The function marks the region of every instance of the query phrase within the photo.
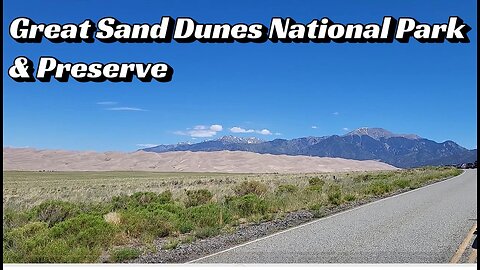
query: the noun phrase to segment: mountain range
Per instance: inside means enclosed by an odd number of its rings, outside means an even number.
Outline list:
[[[360,128],[341,136],[337,135],[318,137],[308,137],[293,139],[277,139],[270,141],[265,141],[252,137],[247,138],[231,136],[225,136],[218,139],[191,144],[160,145],[153,147],[141,149],[142,151],[158,153],[180,151],[204,152],[223,151],[243,151],[264,154],[301,156],[334,157],[358,160],[376,160],[390,164],[396,167],[404,168],[442,165],[451,165],[477,161],[477,149],[469,150],[452,141],[438,142],[424,138],[414,134],[397,134],[381,128]]]

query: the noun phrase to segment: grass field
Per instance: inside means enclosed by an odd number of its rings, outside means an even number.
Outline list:
[[[185,198],[185,189],[209,189],[214,195],[214,199],[220,199],[225,196],[233,195],[233,187],[237,184],[244,181],[258,181],[263,183],[273,190],[276,186],[284,184],[294,184],[301,187],[308,184],[308,179],[318,176],[327,179],[333,179],[333,175],[342,179],[354,174],[247,174],[207,173],[172,173],[150,172],[28,172],[6,171],[3,174],[3,208],[24,209],[37,205],[46,200],[62,200],[76,202],[94,201],[98,202],[107,201],[118,195],[147,191],[159,193],[168,190],[172,192],[175,197]]]
[[[360,200],[393,193],[401,189],[414,189],[431,182],[460,174],[459,169],[442,167],[437,168],[430,167],[418,169],[376,172],[305,174],[247,174],[183,173],[121,172],[3,172],[3,252],[4,262],[98,262],[102,256],[105,261],[120,262],[134,258],[148,250],[152,251],[152,241],[161,237],[167,240],[164,249],[173,249],[180,243],[193,241],[233,230],[241,223],[265,221],[280,217],[286,213],[302,209],[310,210],[317,217],[323,216],[326,209]]]

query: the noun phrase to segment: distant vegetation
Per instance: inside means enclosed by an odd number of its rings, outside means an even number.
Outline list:
[[[79,176],[79,181],[63,179],[64,186],[45,183],[60,175],[53,173],[38,173],[4,172],[4,203],[3,226],[3,262],[10,263],[100,262],[124,262],[135,258],[148,251],[154,251],[153,240],[161,238],[166,239],[163,249],[175,249],[178,245],[232,231],[241,223],[258,222],[280,218],[286,213],[302,209],[310,210],[316,217],[323,217],[327,210],[333,207],[392,193],[396,191],[414,189],[431,182],[460,174],[461,170],[446,167],[363,173],[297,175],[260,175],[194,174],[182,175],[183,181],[194,184],[181,186],[175,174],[157,174],[158,178],[153,177],[147,182],[138,181],[144,191],[91,198],[87,192],[83,194],[83,200],[54,200],[48,197],[51,192],[58,195],[66,186],[78,187],[77,192],[84,192],[90,188],[103,185],[107,193],[116,193],[107,186],[113,183],[130,185],[132,181],[119,178],[119,173],[83,173],[92,178],[88,180],[82,173],[70,173]],[[9,201],[13,197],[29,189],[23,185],[28,182],[41,188],[37,205],[27,201]],[[177,181],[176,187],[159,191],[154,186],[169,177]],[[102,194],[91,188],[91,196]],[[223,184],[210,184],[221,180]],[[85,185],[82,190],[78,185]]]

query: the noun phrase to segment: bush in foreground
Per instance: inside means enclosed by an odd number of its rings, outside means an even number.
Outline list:
[[[234,191],[237,196],[242,196],[246,195],[253,194],[257,196],[262,196],[267,193],[268,189],[268,187],[264,184],[258,181],[245,181],[234,187]]]
[[[112,251],[111,256],[110,258],[112,262],[119,263],[124,262],[135,259],[136,258],[140,256],[142,252],[140,250],[133,248],[119,248],[121,249],[116,249]]]
[[[187,208],[188,207],[196,206],[209,203],[213,197],[213,194],[208,190],[204,189],[200,189],[198,190],[189,190],[186,192],[187,196],[187,200],[185,204]]]

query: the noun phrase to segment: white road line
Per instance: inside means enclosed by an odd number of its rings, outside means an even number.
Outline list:
[[[405,192],[389,197],[388,197],[352,208],[332,215],[315,220],[301,225],[284,230],[273,234],[256,239],[233,247],[211,254],[185,263],[190,264],[224,253],[244,246],[276,236],[281,234],[301,228],[324,220],[354,211],[370,205],[372,205],[387,200],[406,195],[410,193],[417,192],[424,189],[443,183],[450,181],[454,181],[455,179],[459,178],[467,172],[464,170],[461,174],[452,178],[442,181],[438,182],[416,189]]]

